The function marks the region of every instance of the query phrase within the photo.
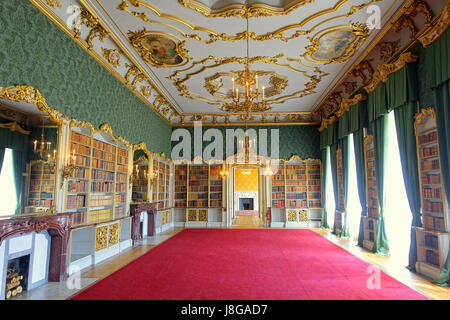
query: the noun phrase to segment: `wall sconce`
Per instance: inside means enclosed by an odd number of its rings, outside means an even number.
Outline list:
[[[64,166],[62,170],[62,174],[61,189],[63,185],[65,180],[69,178],[73,173],[76,169],[78,172],[78,169],[76,165],[76,161],[75,150],[73,150],[71,154],[69,156],[69,164]]]
[[[268,164],[264,170],[263,175],[266,176],[270,177],[271,176],[274,174],[273,170],[270,164],[269,165]]]
[[[229,174],[228,171],[224,170],[223,169],[220,173],[220,174],[223,178],[227,178]]]

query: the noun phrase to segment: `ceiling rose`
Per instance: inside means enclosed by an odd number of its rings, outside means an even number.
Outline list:
[[[244,0],[178,0],[180,4],[196,11],[208,17],[247,17],[269,16],[280,15],[288,15],[296,9],[306,4],[314,2],[315,0],[253,0],[248,1],[248,7],[246,7],[246,1]]]

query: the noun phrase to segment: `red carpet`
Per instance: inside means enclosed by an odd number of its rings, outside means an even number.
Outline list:
[[[236,216],[257,216],[259,215],[259,211],[251,210],[240,210],[235,212]]]
[[[380,289],[368,289],[367,284],[369,264],[365,262],[310,230],[232,229],[187,229],[161,244],[126,266],[77,295],[72,299],[149,299],[178,300],[290,300],[313,299],[317,300],[332,299],[401,299],[406,300],[427,298],[385,274],[381,273]]]

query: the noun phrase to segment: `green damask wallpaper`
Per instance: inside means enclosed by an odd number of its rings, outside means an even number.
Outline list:
[[[317,126],[305,126],[281,125],[279,126],[248,126],[248,129],[255,129],[257,134],[259,129],[267,129],[267,134],[268,138],[267,142],[268,146],[268,155],[271,155],[270,144],[270,129],[279,129],[279,156],[283,159],[288,159],[293,155],[299,155],[302,159],[313,158],[321,158],[320,145],[320,135]],[[220,130],[224,139],[226,136],[226,129],[233,129],[242,128],[245,132],[245,127],[241,126],[218,127],[204,126],[203,128],[203,133],[209,128],[214,128]],[[188,130],[192,138],[194,137],[194,127],[185,127],[181,128],[173,128],[173,130],[182,129]],[[191,148],[191,155],[194,156],[194,142],[192,139]],[[202,143],[204,148],[212,142],[207,141]],[[223,153],[225,158],[226,146],[224,145]],[[178,143],[179,142],[172,142],[172,147]],[[234,148],[237,152],[236,142]]]
[[[0,1],[0,86],[29,85],[38,89],[46,99],[50,107],[61,110],[67,116],[90,122],[97,128],[104,123],[110,124],[115,135],[123,137],[132,143],[146,142],[148,149],[154,152],[170,155],[171,147],[170,143],[171,127],[127,88],[80,47],[67,35],[54,24],[30,2],[26,0],[5,1]]]

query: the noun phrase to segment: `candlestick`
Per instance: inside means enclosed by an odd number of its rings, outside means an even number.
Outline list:
[[[36,153],[37,141],[37,140],[34,140],[33,144],[34,142],[34,150]]]

